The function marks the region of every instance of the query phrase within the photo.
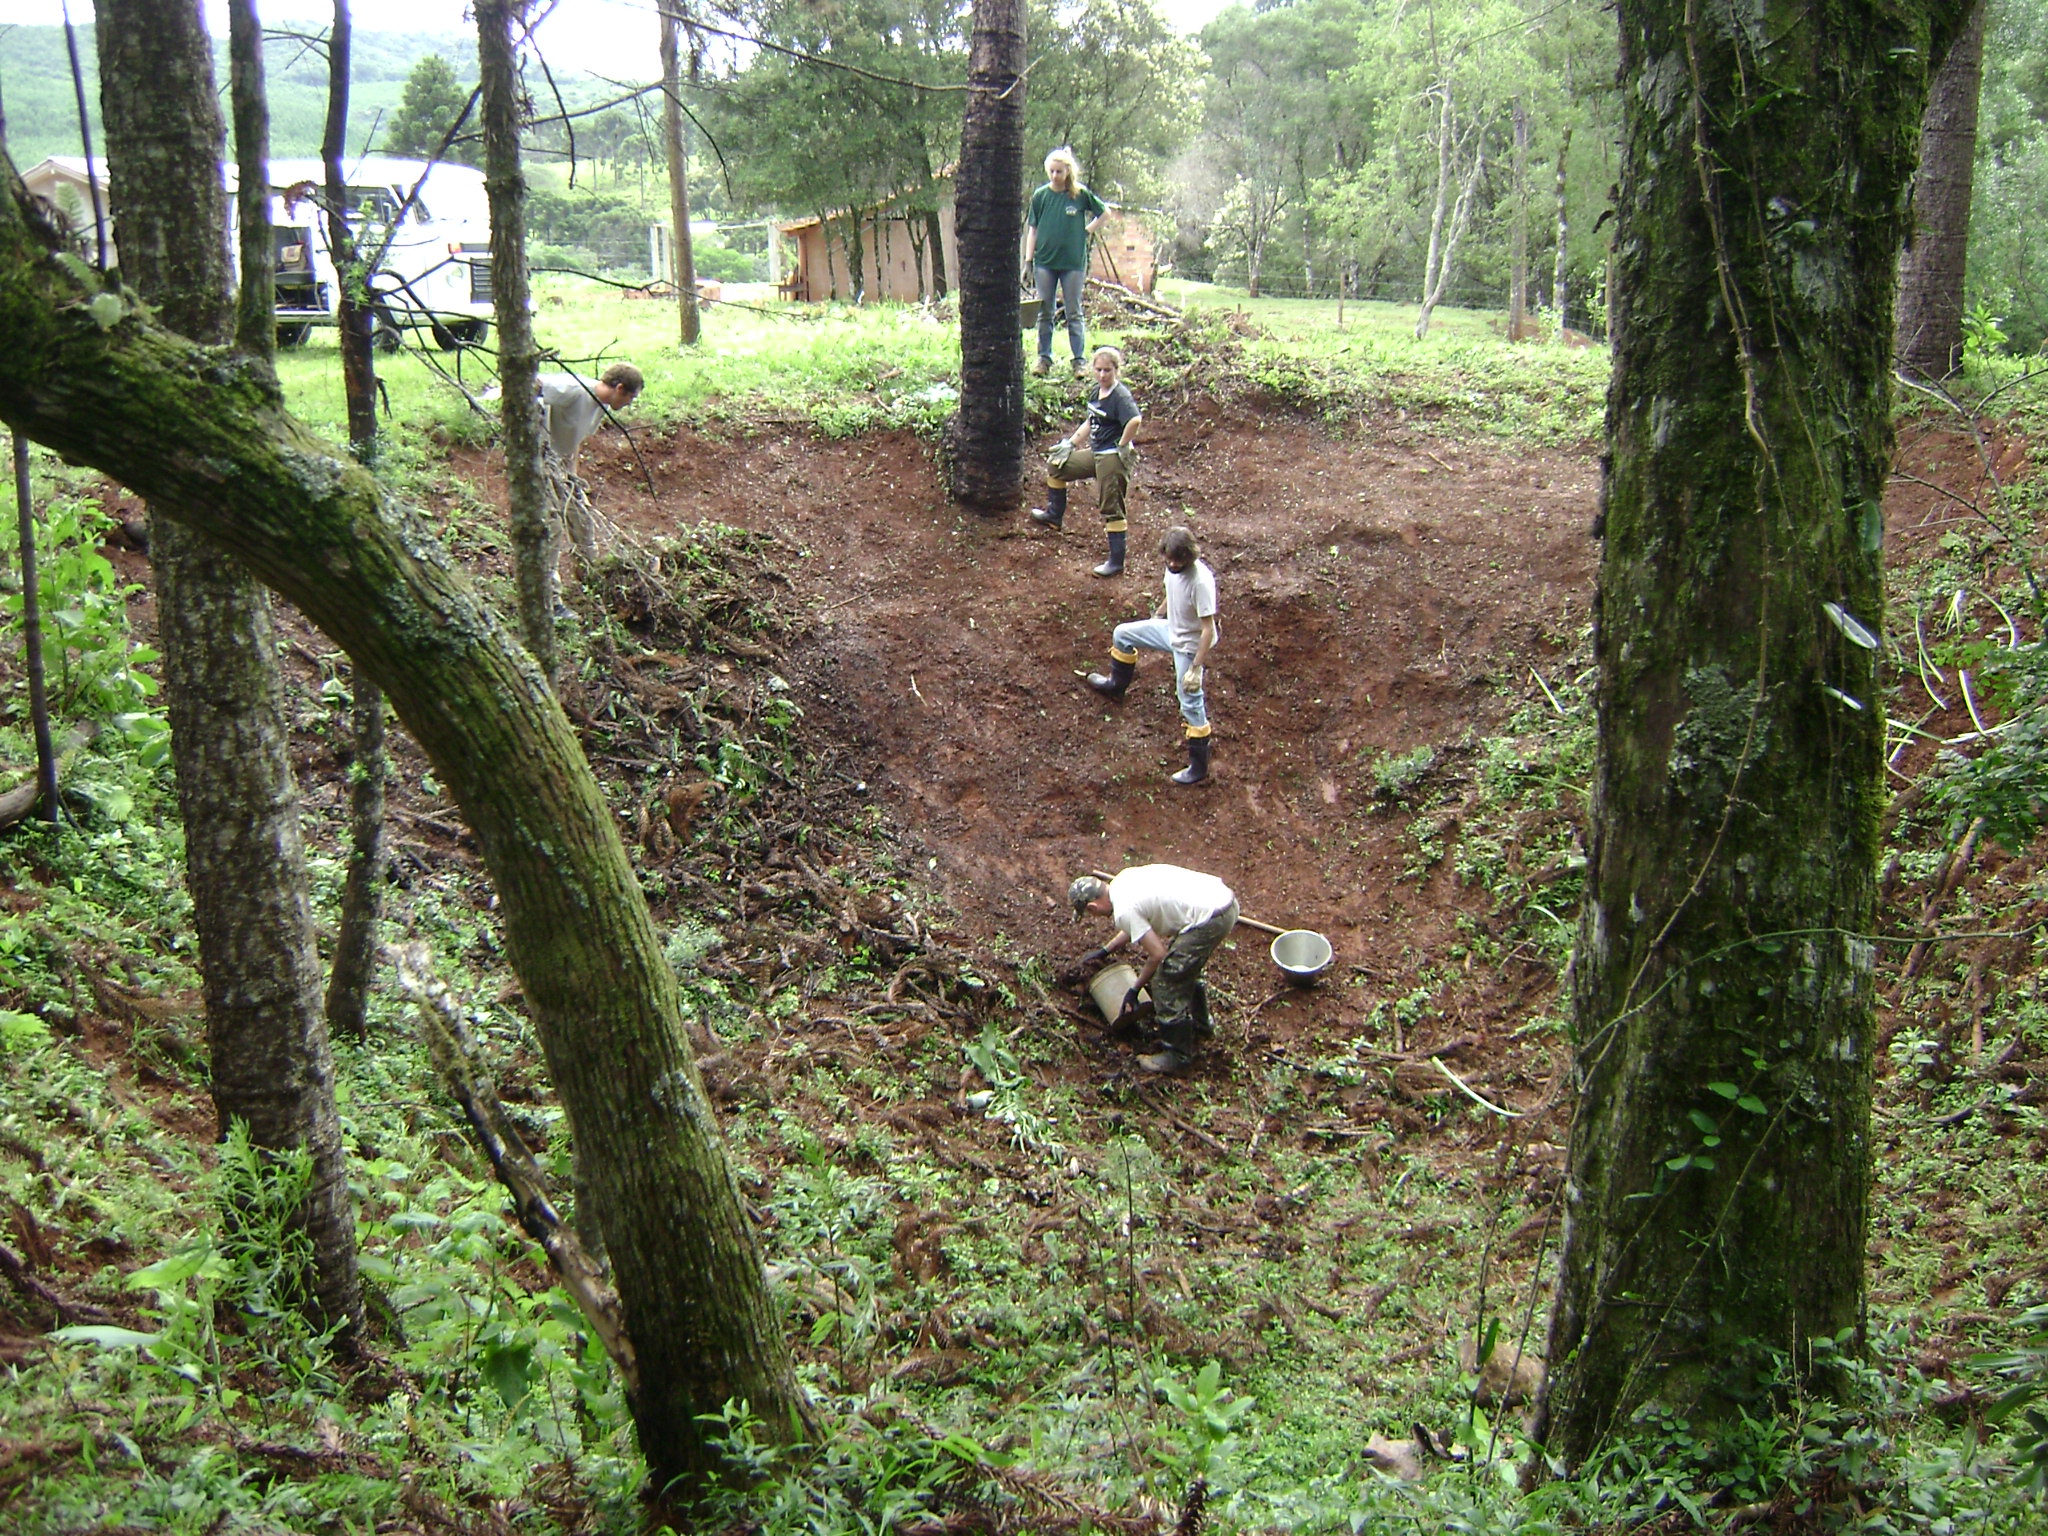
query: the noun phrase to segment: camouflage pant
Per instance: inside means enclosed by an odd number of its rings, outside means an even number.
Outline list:
[[[1230,934],[1238,918],[1239,905],[1234,899],[1217,913],[1177,933],[1169,942],[1166,955],[1149,983],[1158,1031],[1165,1044],[1192,1056],[1198,1039],[1210,1033],[1207,990],[1201,974],[1215,948]]]
[[[1062,467],[1049,467],[1047,477],[1048,486],[1060,487],[1092,478],[1097,488],[1098,507],[1107,532],[1122,532],[1127,530],[1125,503],[1129,474],[1136,465],[1136,449],[1096,451],[1086,445],[1072,448]]]

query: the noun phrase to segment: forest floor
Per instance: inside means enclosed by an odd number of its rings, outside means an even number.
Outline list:
[[[778,423],[604,433],[583,455],[594,502],[627,537],[585,593],[561,693],[613,801],[690,998],[704,1074],[720,1101],[813,1386],[860,1412],[882,1388],[914,1395],[927,1419],[1054,1467],[1102,1513],[1178,1454],[1148,1371],[1218,1360],[1262,1411],[1231,1522],[1264,1527],[1294,1494],[1330,1477],[1357,1494],[1366,1432],[1447,1416],[1468,1385],[1454,1347],[1496,1315],[1539,1350],[1568,1110],[1562,974],[1583,859],[1598,465],[1594,447],[1528,449],[1386,409],[1332,423],[1248,391],[1163,390],[1153,383],[1124,577],[1100,580],[1092,492],[1076,490],[1064,533],[949,506],[928,444],[906,431],[833,441]],[[2025,955],[1978,944],[1932,992],[1886,977],[1874,1300],[1915,1373],[1940,1381],[1997,1334],[1996,1307],[2048,1293],[2042,1206],[2007,1160],[2041,1159],[2048,1028],[2000,1011]],[[1107,928],[1072,922],[1063,895],[1073,874],[1159,860],[1208,869],[1233,885],[1248,918],[1325,933],[1336,959],[1318,985],[1287,985],[1258,931],[1243,927],[1212,963],[1217,1035],[1185,1077],[1150,1080],[1063,970]],[[401,731],[393,796],[394,923],[449,929],[449,901],[479,915],[458,937],[506,1096],[544,1153],[558,1141],[543,1070],[488,927],[489,892],[459,814]],[[1159,601],[1159,534],[1186,524],[1217,574],[1223,635],[1210,674],[1214,779],[1192,790],[1167,782],[1185,756],[1166,663],[1146,657],[1129,697],[1110,704],[1083,686],[1114,625]],[[1887,513],[1895,572],[1953,559],[1990,590],[2014,576],[1972,508],[2026,447],[1910,424]],[[164,1132],[203,1144],[210,1115],[201,1081],[137,1045],[166,1027],[114,987],[69,1030]],[[331,851],[346,816],[346,715],[323,692],[344,659],[287,614],[298,758],[315,848]],[[1952,878],[1931,818],[1886,882],[1888,930],[2029,899],[2036,863],[1984,849]],[[458,447],[422,477],[430,508],[486,584],[505,584],[502,486],[486,453]],[[151,1256],[68,1241],[19,1205],[52,1280],[122,1317],[136,1314],[97,1266]],[[0,1345],[20,1356],[45,1320],[0,1298]],[[1964,699],[1909,710],[1930,737],[1969,729]],[[1903,813],[1934,754],[1925,739],[1894,759]],[[344,1082],[396,1047],[384,1034],[339,1045]],[[460,1118],[443,1107],[433,1157],[458,1155]],[[1080,401],[1042,384],[1037,407],[1054,424]],[[420,1237],[394,1225],[380,1253],[420,1255]]]

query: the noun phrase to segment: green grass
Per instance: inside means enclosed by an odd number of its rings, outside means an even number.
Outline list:
[[[575,278],[545,275],[535,281],[537,338],[567,365],[593,375],[613,360],[632,360],[649,380],[632,418],[651,425],[767,423],[841,437],[902,425],[932,436],[956,408],[959,336],[953,311],[902,305],[797,305],[759,296],[765,289],[732,289],[751,296],[705,309],[699,346],[680,345],[676,307]],[[1560,444],[1585,442],[1597,432],[1608,370],[1604,350],[1507,345],[1495,331],[1499,318],[1480,311],[1442,309],[1428,339],[1413,339],[1413,306],[1348,303],[1339,325],[1335,301],[1249,300],[1207,285],[1167,283],[1160,296],[1187,304],[1195,335],[1207,336],[1228,312],[1243,311],[1265,331],[1244,344],[1236,378],[1215,377],[1218,388],[1254,388],[1336,424],[1365,414],[1391,413],[1454,435],[1473,432]],[[440,370],[456,370],[455,354],[407,352],[378,360],[392,420],[466,440],[489,430]],[[344,415],[334,333],[317,329],[307,345],[280,354],[279,371],[293,409],[330,436],[340,436]],[[1092,326],[1092,341],[1126,347],[1141,378],[1147,352],[1161,346],[1153,331]],[[1051,420],[1071,417],[1074,397],[1065,379],[1031,383],[1033,410]],[[488,355],[460,358],[462,380],[477,393],[490,381]]]

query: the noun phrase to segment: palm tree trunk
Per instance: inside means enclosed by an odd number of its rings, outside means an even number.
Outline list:
[[[949,427],[952,496],[974,510],[993,513],[1015,509],[1021,501],[1024,458],[1024,393],[1017,260],[1022,238],[1025,12],[1021,0],[975,0],[962,146],[956,185],[956,238],[958,243],[962,349],[961,408]]]

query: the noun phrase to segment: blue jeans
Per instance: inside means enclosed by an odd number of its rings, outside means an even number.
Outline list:
[[[1052,357],[1052,328],[1053,300],[1056,288],[1062,296],[1066,311],[1068,336],[1074,363],[1079,366],[1087,361],[1085,322],[1082,315],[1081,304],[1085,273],[1079,270],[1057,272],[1042,266],[1034,266],[1036,297],[1039,304],[1037,326],[1037,357],[1049,364]]]
[[[1190,694],[1181,688],[1181,681],[1194,658],[1194,652],[1175,649],[1171,644],[1169,626],[1165,619],[1154,618],[1118,624],[1112,634],[1111,653],[1114,658],[1133,659],[1140,649],[1167,652],[1172,658],[1175,670],[1175,692],[1183,719],[1192,734],[1206,734],[1209,722],[1206,712],[1205,688]]]

